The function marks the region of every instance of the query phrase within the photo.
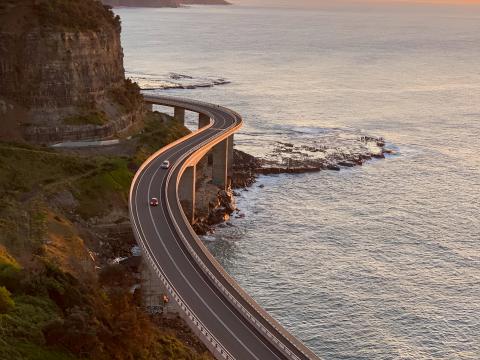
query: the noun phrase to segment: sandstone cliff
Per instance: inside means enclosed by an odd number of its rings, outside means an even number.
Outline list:
[[[90,138],[102,138],[111,136],[126,129],[142,118],[142,99],[137,86],[124,79],[123,53],[120,41],[120,19],[96,0],[75,1],[71,0],[22,0],[16,1],[0,0],[0,119],[1,123],[0,138],[22,138],[26,140],[43,143]]]

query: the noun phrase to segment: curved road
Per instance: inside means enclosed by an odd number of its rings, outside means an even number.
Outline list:
[[[211,119],[210,124],[187,136],[163,148],[153,155],[144,163],[135,176],[130,192],[130,215],[136,239],[142,248],[145,257],[178,306],[181,315],[212,352],[217,359],[257,360],[278,359],[319,359],[311,351],[289,333],[260,307],[223,269],[205,247],[193,231],[184,214],[179,201],[178,192],[179,181],[186,168],[194,164],[210,149],[219,142],[227,138],[241,127],[242,119],[238,114],[226,108],[211,104],[178,98],[145,96],[147,102],[167,106],[175,106],[206,115]],[[149,207],[149,200],[153,197],[158,197],[160,203],[158,207]],[[167,159],[171,161],[171,169],[161,169],[160,164]]]

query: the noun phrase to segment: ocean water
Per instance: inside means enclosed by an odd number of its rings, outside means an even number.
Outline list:
[[[376,160],[359,167],[338,172],[260,177],[257,183],[237,200],[245,218],[235,219],[206,240],[211,251],[244,288],[281,323],[324,359],[480,359],[480,116],[480,8],[470,7],[376,7],[348,6],[326,9],[230,7],[195,7],[179,9],[116,9],[122,20],[126,70],[134,79],[148,79],[150,85],[183,79],[170,73],[187,75],[187,85],[223,78],[230,83],[209,88],[150,90],[215,102],[231,107],[243,115],[247,124],[236,138],[236,147],[262,156],[263,140],[277,138],[294,142],[308,135],[314,140],[331,131],[381,136],[399,153],[384,160]]]

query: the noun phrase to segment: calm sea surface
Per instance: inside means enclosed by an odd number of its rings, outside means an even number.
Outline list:
[[[221,263],[257,301],[320,356],[329,359],[480,359],[480,8],[344,8],[332,10],[263,9],[236,6],[175,9],[121,9],[126,70],[134,77],[164,78],[170,71],[199,78],[224,77],[232,83],[207,89],[162,91],[166,93],[221,103],[242,113],[247,124],[237,139],[237,147],[259,154],[263,137],[287,136],[292,142],[307,135],[314,137],[332,128],[385,137],[391,147],[399,148],[399,155],[352,169],[304,175],[261,177],[257,185],[242,194],[238,205],[247,218],[232,220],[233,227],[222,228],[206,242]]]

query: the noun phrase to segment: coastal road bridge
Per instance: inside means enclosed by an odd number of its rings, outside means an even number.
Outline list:
[[[161,96],[145,96],[145,101],[149,104],[173,107],[176,121],[184,121],[185,110],[199,113],[199,129],[164,147],[148,158],[135,175],[130,191],[129,202],[130,216],[135,237],[143,251],[143,255],[151,271],[166,290],[181,316],[217,359],[256,360],[283,359],[302,360],[306,359],[317,360],[317,356],[286,330],[261,307],[229,276],[204,245],[193,230],[181,204],[181,200],[189,199],[191,208],[195,209],[195,165],[209,152],[213,154],[213,181],[221,187],[226,187],[233,158],[233,135],[242,125],[242,116],[229,109],[216,105],[187,99]],[[151,207],[148,202],[154,197],[159,198],[159,206]],[[166,160],[170,161],[170,168],[164,170],[160,165]]]

